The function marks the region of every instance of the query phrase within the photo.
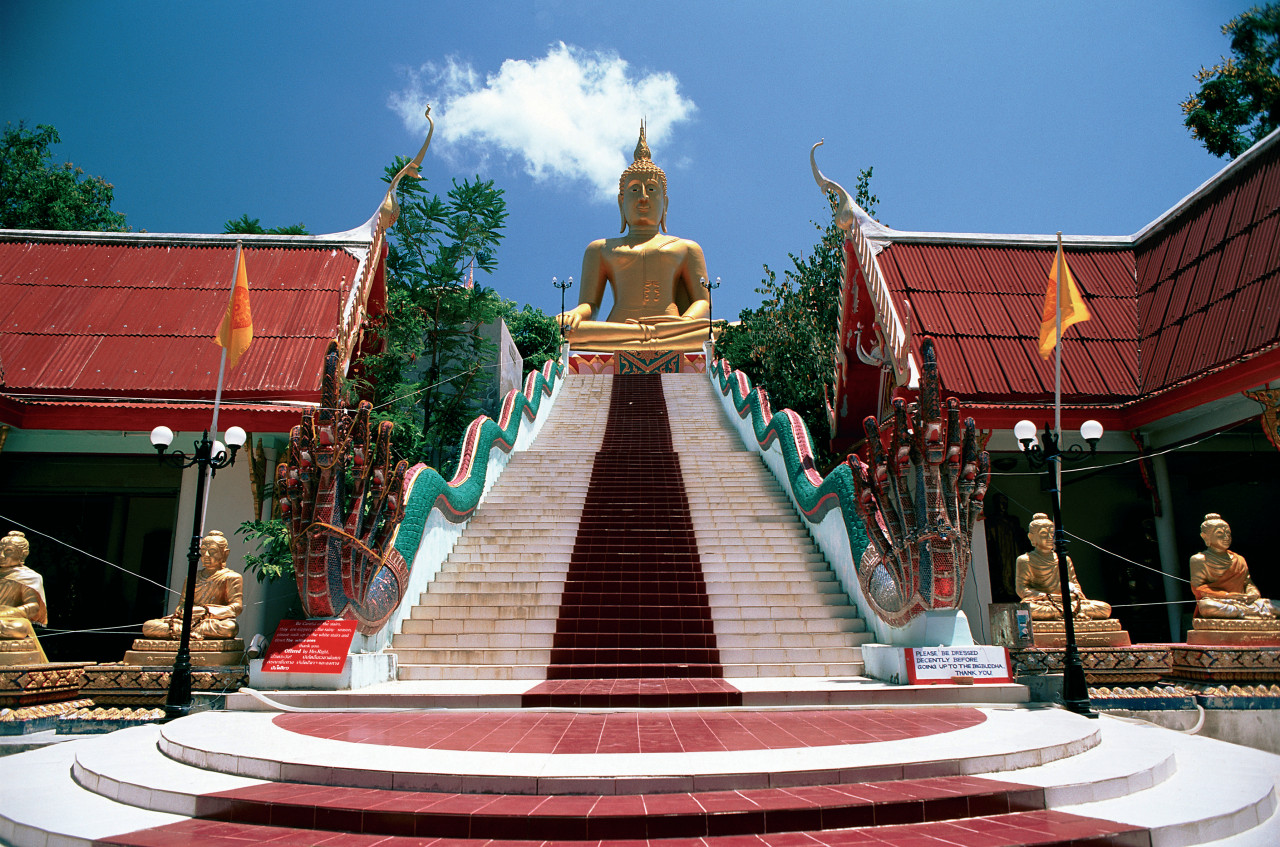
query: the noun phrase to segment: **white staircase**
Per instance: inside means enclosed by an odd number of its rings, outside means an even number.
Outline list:
[[[544,679],[550,659],[559,605],[592,465],[605,429],[612,375],[569,375],[536,442],[512,460],[471,521],[441,571],[393,640],[401,680],[470,679]],[[672,374],[662,378],[675,451],[679,454],[725,677],[859,676],[863,671],[859,645],[871,637],[784,494],[757,455],[746,450],[726,419],[704,374]]]

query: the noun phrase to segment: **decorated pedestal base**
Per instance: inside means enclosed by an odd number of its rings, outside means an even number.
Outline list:
[[[575,374],[689,373],[706,373],[706,359],[703,353],[685,353],[659,350],[600,352],[581,352],[574,350],[568,360],[568,372]]]
[[[86,669],[93,663],[52,663],[45,662],[27,665],[11,665],[0,667],[0,707],[11,708],[57,702],[74,699],[79,694],[86,679]]]
[[[1101,620],[1074,620],[1074,625],[1077,647],[1082,648],[1107,647],[1128,647],[1132,644],[1128,633],[1122,628],[1119,620],[1113,619]],[[1035,646],[1045,648],[1061,648],[1066,646],[1066,625],[1063,620],[1032,621],[1032,632]]]
[[[1172,645],[1172,674],[1177,678],[1211,683],[1234,682],[1260,683],[1280,681],[1280,646],[1258,646],[1252,645],[1220,646],[1189,643],[1185,645]]]
[[[245,664],[244,658],[245,646],[242,639],[214,639],[192,640],[190,644],[191,667],[212,667],[239,666]],[[136,639],[131,650],[125,653],[123,663],[127,665],[144,666],[173,666],[179,646],[178,640]]]
[[[1092,685],[1112,686],[1121,683],[1152,683],[1169,674],[1172,661],[1170,647],[1162,645],[1140,645],[1119,647],[1095,647],[1080,650],[1086,681]],[[1010,649],[1015,679],[1022,683],[1022,678],[1058,674],[1062,674],[1065,650],[1061,648]]]
[[[121,663],[95,665],[85,670],[86,679],[81,692],[84,696],[91,697],[97,706],[159,706],[166,701],[173,666],[140,666]],[[216,702],[226,694],[248,685],[247,667],[242,666],[194,667],[191,673],[192,699]]]
[[[0,639],[0,666],[24,666],[49,664],[47,658],[37,640],[34,636],[15,639]]]
[[[1187,644],[1192,645],[1237,646],[1264,646],[1280,648],[1280,621],[1272,620],[1245,620],[1196,618],[1193,623],[1193,629],[1187,633]]]

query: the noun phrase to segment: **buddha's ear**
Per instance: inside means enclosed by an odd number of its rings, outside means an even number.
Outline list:
[[[628,224],[625,213],[623,194],[619,191],[618,199],[618,203],[621,221],[621,226],[620,233],[625,233],[627,230]]]
[[[667,197],[664,191],[663,200],[663,211],[659,222],[660,230],[663,234],[667,232],[666,223],[666,218],[668,207]]]

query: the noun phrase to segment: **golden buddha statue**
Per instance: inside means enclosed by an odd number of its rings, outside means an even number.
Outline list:
[[[1263,597],[1251,578],[1245,558],[1229,549],[1232,539],[1230,525],[1216,513],[1205,515],[1200,534],[1207,548],[1190,558],[1191,588],[1197,602],[1195,615],[1205,618],[1274,620],[1277,616],[1277,607],[1274,602]]]
[[[1018,596],[1030,605],[1033,620],[1063,620],[1061,592],[1057,555],[1054,549],[1055,524],[1046,514],[1036,513],[1028,526],[1028,538],[1033,546],[1033,550],[1018,557],[1015,564],[1015,583]],[[1103,601],[1087,600],[1078,582],[1071,559],[1067,557],[1069,584],[1073,618],[1096,620],[1110,618],[1111,606]]]
[[[0,665],[9,665],[48,662],[34,631],[33,622],[45,626],[48,621],[47,604],[41,576],[24,564],[31,549],[23,532],[11,531],[0,540]]]
[[[670,350],[687,352],[699,350],[709,335],[710,294],[702,282],[708,277],[702,249],[696,242],[666,234],[667,190],[665,173],[652,161],[642,124],[632,163],[620,176],[618,199],[624,236],[593,241],[584,254],[578,306],[557,316],[572,348],[608,352],[619,350]],[[600,308],[607,283],[611,283],[615,303],[606,321],[592,320]]]
[[[225,567],[229,552],[229,544],[223,533],[215,530],[208,533],[200,542],[199,551],[202,568],[196,579],[191,638],[195,640],[208,639],[235,639],[238,633],[237,617],[243,610],[243,580],[241,575]],[[167,617],[145,621],[142,628],[144,639],[174,641],[180,639],[182,631],[182,607],[181,602],[175,612]],[[187,590],[184,582],[183,598]]]

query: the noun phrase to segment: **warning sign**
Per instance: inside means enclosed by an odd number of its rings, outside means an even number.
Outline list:
[[[280,623],[264,657],[263,672],[342,673],[357,626],[355,620],[321,620],[307,621],[285,620]]]
[[[1004,647],[984,645],[971,645],[961,647],[905,648],[906,667],[910,684],[938,684],[959,682],[979,684],[1012,682],[1008,650]]]

